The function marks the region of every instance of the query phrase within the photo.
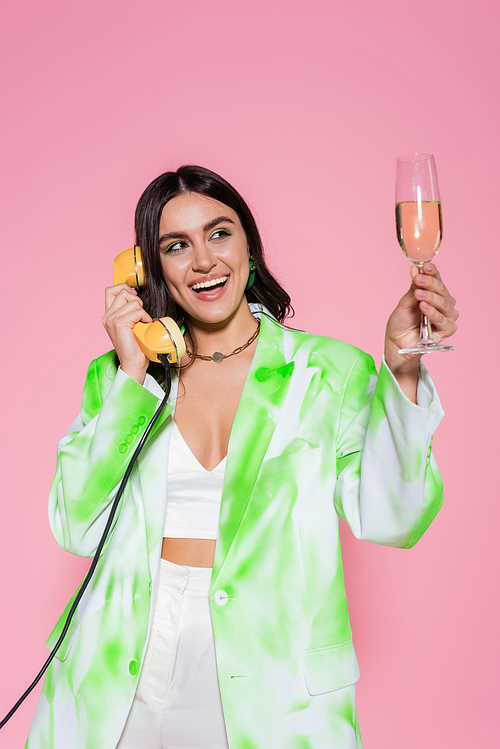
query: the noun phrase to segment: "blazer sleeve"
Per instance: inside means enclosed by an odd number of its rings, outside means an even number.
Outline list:
[[[56,470],[49,496],[49,520],[51,529],[58,543],[65,549],[80,556],[92,556],[99,542],[108,517],[107,510],[115,496],[119,484],[134,451],[157,407],[160,398],[118,369],[106,396],[102,396],[102,376],[96,359],[89,367],[83,397],[82,411],[58,444]]]
[[[359,356],[352,368],[346,385],[341,410],[337,439],[337,478],[335,494],[335,505],[340,516],[347,521],[356,537],[377,543],[402,548],[409,548],[417,542],[430,524],[442,505],[443,493],[442,481],[431,450],[432,436],[444,414],[433,384],[425,368],[421,363],[417,406],[404,395],[392,373],[383,359],[378,379],[372,359],[364,354]]]

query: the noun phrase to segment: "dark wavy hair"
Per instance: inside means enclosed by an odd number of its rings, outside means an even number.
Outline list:
[[[159,226],[163,208],[173,198],[186,193],[196,193],[216,200],[232,208],[238,216],[246,236],[251,254],[255,262],[255,280],[252,288],[245,292],[248,302],[260,302],[280,323],[293,314],[290,297],[271,273],[266,264],[262,242],[255,220],[247,204],[237,191],[219,175],[205,168],[194,165],[183,165],[178,170],[164,173],[151,182],[140,197],[135,214],[136,244],[140,245],[148,285],[139,291],[146,311],[154,318],[170,316],[180,325],[184,324],[196,352],[196,341],[183,309],[178,306],[169,292],[163,274],[160,256],[159,239]],[[158,367],[154,365],[149,371],[158,378]]]

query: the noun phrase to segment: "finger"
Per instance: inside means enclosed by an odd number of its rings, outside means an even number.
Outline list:
[[[112,302],[115,297],[123,290],[128,291],[133,294],[137,295],[136,289],[132,287],[125,283],[121,283],[105,288],[105,303],[109,306]]]
[[[456,312],[451,316],[447,316],[433,306],[425,302],[421,302],[420,307],[422,312],[431,322],[434,330],[439,333],[441,338],[451,336],[456,331],[457,327],[455,322],[458,317],[458,313]]]
[[[153,321],[149,314],[141,307],[135,308],[128,306],[126,310],[122,312],[123,307],[112,316],[109,320],[115,327],[125,328],[130,327],[132,328],[137,322],[152,323]]]
[[[442,281],[441,277],[436,267],[433,264],[429,263],[420,268],[413,266],[411,270],[412,280],[412,287],[415,289],[419,287],[429,289],[437,293],[440,293],[444,295],[449,294],[446,287]]]
[[[144,310],[142,300],[135,298],[134,299],[128,300],[123,304],[118,305],[113,308],[113,306],[105,313],[104,318],[111,320],[121,317],[126,317],[132,314],[136,315],[137,312],[141,312],[151,321],[149,314]]]
[[[441,277],[435,265],[430,263],[426,263],[421,268],[413,264],[410,267],[410,272],[412,280],[412,283],[414,283],[417,276],[420,275],[430,278],[435,278],[441,281]]]
[[[134,307],[128,306],[127,310],[123,307],[116,311],[110,315],[106,315],[102,318],[102,322],[108,333],[114,334],[126,330],[132,330],[137,322],[151,323],[152,319],[148,313],[141,307]]]
[[[109,309],[105,313],[102,318],[102,323],[106,326],[113,323],[114,320],[121,316],[127,316],[133,313],[136,314],[136,310],[143,311],[143,301],[137,298],[133,298],[122,304],[120,303],[113,303]]]
[[[438,294],[449,300],[453,304],[455,304],[455,300],[451,296],[447,288],[442,281],[442,280],[436,277],[419,273],[414,277],[414,290],[419,289],[418,288]]]
[[[118,286],[110,287],[105,290],[105,308],[106,312],[115,310],[134,300],[139,302],[142,307],[143,303],[136,291],[125,284],[121,284]]]
[[[419,273],[415,277],[414,283],[415,287],[415,297],[421,301],[424,300],[433,306],[439,309],[446,314],[453,316],[453,312],[456,302],[440,278],[435,277]]]
[[[119,291],[124,289],[132,292],[133,293],[137,293],[137,290],[133,287],[130,286],[126,283],[116,284],[105,288],[105,294],[110,294],[114,296],[119,293]]]
[[[439,272],[435,265],[432,263],[426,263],[422,266],[422,270],[425,275],[432,276],[438,279],[438,280],[442,280]]]
[[[420,289],[415,289],[415,298],[420,302],[424,302],[441,312],[444,316],[454,320],[458,317],[458,313],[454,309],[455,300],[448,294],[446,296],[426,290]]]

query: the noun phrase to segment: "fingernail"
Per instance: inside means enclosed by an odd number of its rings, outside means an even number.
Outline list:
[[[425,281],[425,276],[420,274],[418,276],[417,274],[416,280],[417,282],[422,283]]]
[[[419,289],[416,291],[416,295],[420,298],[424,298],[426,294],[427,293],[423,290]]]
[[[428,264],[425,266],[425,270],[428,270],[426,271],[431,272],[433,270],[433,266],[432,264]]]
[[[422,307],[426,309],[430,308],[429,307],[429,304],[425,302],[422,302]]]

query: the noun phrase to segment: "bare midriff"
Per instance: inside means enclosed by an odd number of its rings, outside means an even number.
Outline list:
[[[209,539],[185,538],[169,538],[163,537],[162,558],[175,564],[183,566],[202,567],[209,568],[213,567],[213,563],[215,552],[216,541]]]

